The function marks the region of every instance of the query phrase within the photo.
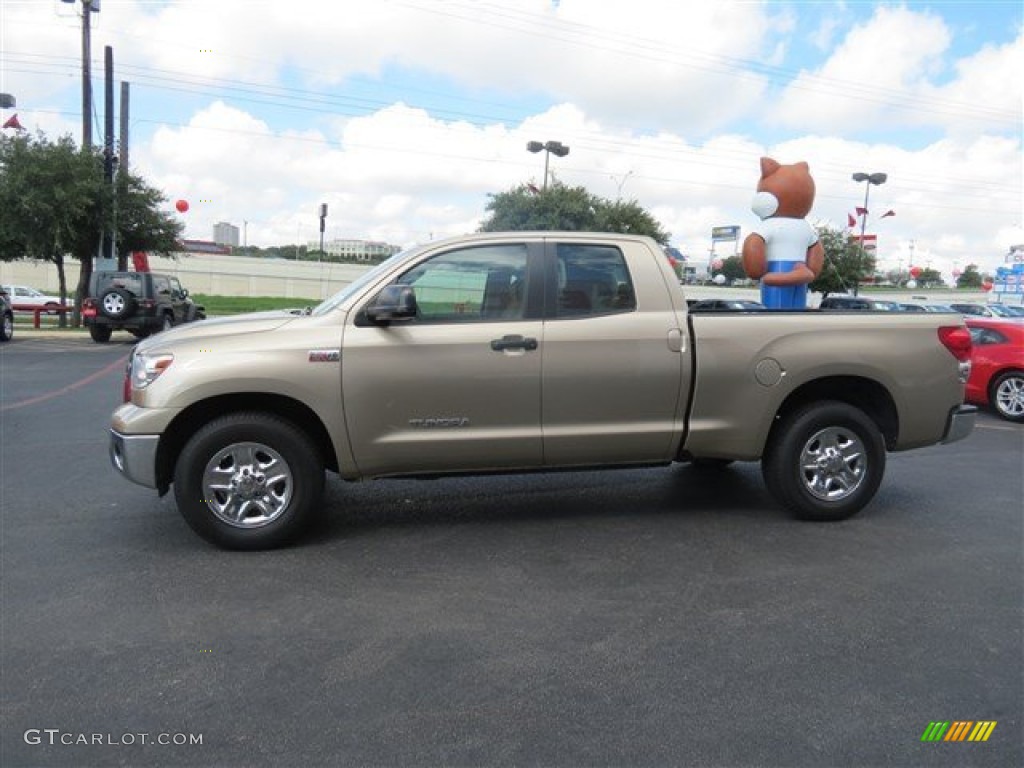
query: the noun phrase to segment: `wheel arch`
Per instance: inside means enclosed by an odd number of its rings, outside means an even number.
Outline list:
[[[165,494],[171,485],[176,462],[189,438],[204,425],[216,418],[239,411],[258,411],[285,419],[309,435],[320,451],[326,468],[338,473],[339,467],[335,450],[327,429],[317,414],[305,404],[292,398],[278,394],[251,392],[217,396],[192,404],[177,415],[164,431],[158,448],[156,460],[156,481],[160,495]]]
[[[993,372],[989,378],[985,393],[988,400],[988,406],[996,412],[996,414],[1011,421],[1020,421],[1019,417],[1011,417],[1004,414],[1000,409],[996,392],[997,386],[1004,377],[1009,376],[1020,376],[1024,377],[1024,369],[1017,365],[1011,364]]]
[[[856,376],[830,376],[805,383],[789,394],[776,412],[766,445],[771,443],[778,425],[791,413],[811,403],[825,401],[836,401],[848,404],[861,410],[875,423],[882,434],[887,450],[894,450],[899,434],[899,416],[895,402],[890,392],[881,383],[868,378]]]
[[[994,394],[996,384],[1001,377],[1008,374],[1013,374],[1024,375],[1024,369],[1017,365],[1008,365],[992,372],[987,383],[986,391],[991,401]]]

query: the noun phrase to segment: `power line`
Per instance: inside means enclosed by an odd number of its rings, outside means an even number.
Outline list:
[[[392,105],[383,100],[323,93],[288,87],[221,78],[205,79],[187,75],[175,77],[162,75],[163,70],[128,64],[122,69],[138,87],[147,86],[157,90],[205,95],[241,102],[327,115],[363,116]],[[691,162],[714,167],[731,167],[746,170],[750,158],[736,154],[728,154],[697,146],[681,146],[670,151],[649,149],[643,137],[617,139],[601,133],[575,132],[569,138],[579,147],[603,153],[620,153],[653,160],[678,159],[680,155],[691,157]],[[993,191],[993,184],[966,178],[954,178],[944,175],[940,180],[925,176],[904,176],[906,181],[920,185],[935,184],[939,192],[955,187],[958,194],[975,191],[980,193]],[[472,113],[410,104],[410,108],[421,108],[438,117],[467,122],[478,127],[485,127],[510,120],[508,115]],[[848,169],[844,166],[815,163],[815,174],[847,175]],[[74,60],[66,57],[44,57],[29,53],[28,57],[53,58],[65,61],[69,67],[74,65]],[[49,61],[43,61],[47,67],[61,66]],[[1002,189],[1013,190],[1011,186],[1003,185]],[[719,158],[714,163],[707,158]],[[25,73],[33,70],[18,69]]]

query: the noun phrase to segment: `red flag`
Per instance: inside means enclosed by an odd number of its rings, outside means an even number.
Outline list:
[[[857,207],[856,212],[858,216],[863,216],[867,215],[868,211],[866,208],[861,207]]]
[[[855,227],[856,223],[856,221],[852,214],[848,214],[848,227],[851,228]]]
[[[895,211],[891,209],[884,214],[879,218],[885,218],[891,216],[895,216]]]
[[[18,116],[16,112],[2,126],[4,129],[11,128],[15,130],[25,130],[18,120]]]

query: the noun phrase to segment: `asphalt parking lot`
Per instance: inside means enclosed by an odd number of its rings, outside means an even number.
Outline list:
[[[125,482],[110,469],[106,451],[107,416],[120,399],[120,379],[130,337],[107,346],[71,337],[24,334],[0,348],[0,580],[2,584],[2,718],[0,766],[264,766],[363,765],[388,766],[1004,766],[1024,764],[1024,554],[1024,428],[983,414],[975,434],[961,444],[890,455],[888,475],[874,503],[857,518],[832,526],[794,522],[771,503],[755,464],[708,472],[691,467],[427,481],[328,482],[324,522],[312,538],[288,550],[252,554],[222,553],[191,534],[169,499]],[[921,741],[934,721],[995,721],[985,743]]]

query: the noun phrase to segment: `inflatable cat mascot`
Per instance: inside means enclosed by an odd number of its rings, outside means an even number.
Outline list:
[[[824,261],[824,251],[815,230],[806,220],[814,201],[815,187],[807,162],[784,165],[764,156],[760,161],[761,175],[751,209],[763,220],[760,226],[744,239],[742,254],[744,271],[752,279],[761,280],[761,301],[768,308],[801,309],[806,307],[807,285],[821,273]]]

